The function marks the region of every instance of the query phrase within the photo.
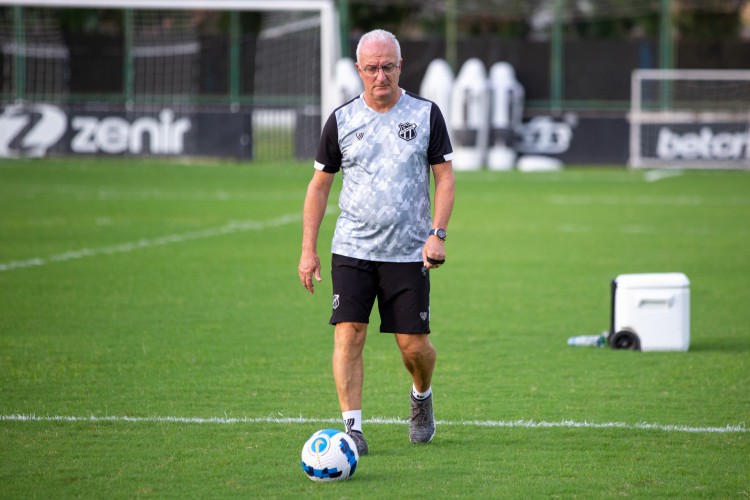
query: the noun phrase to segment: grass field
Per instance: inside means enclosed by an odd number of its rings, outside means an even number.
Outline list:
[[[688,172],[674,176],[619,169],[571,169],[558,173],[457,173],[457,202],[449,229],[447,265],[432,274],[432,339],[439,353],[434,386],[438,434],[431,445],[411,446],[407,434],[409,380],[391,336],[377,333],[377,315],[366,346],[365,432],[371,447],[351,481],[319,485],[306,479],[299,465],[300,446],[317,428],[342,427],[330,370],[331,333],[328,249],[336,210],[325,218],[321,241],[325,278],[311,297],[297,279],[302,203],[312,165],[186,163],[77,160],[0,161],[0,498],[128,498],[132,497],[245,498],[657,497],[742,498],[750,496],[750,307],[750,175],[746,172]],[[620,273],[683,271],[691,280],[691,343],[689,353],[649,353],[566,346],[568,336],[597,333],[609,327],[609,281]]]

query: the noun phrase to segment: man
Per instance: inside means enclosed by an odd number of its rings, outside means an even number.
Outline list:
[[[381,319],[380,332],[394,333],[405,366],[413,379],[409,435],[412,442],[430,442],[435,434],[431,382],[437,354],[429,338],[429,270],[439,268],[446,256],[444,241],[454,201],[454,180],[451,161],[453,154],[444,120],[437,105],[401,89],[398,84],[402,63],[400,46],[394,35],[381,29],[362,35],[358,45],[356,67],[364,85],[364,93],[335,110],[325,124],[316,156],[314,174],[308,188],[304,204],[302,250],[298,271],[302,285],[311,293],[315,292],[313,279],[321,281],[321,265],[317,250],[317,240],[335,172],[342,171],[343,183],[339,201],[341,213],[337,221],[332,244],[333,309],[330,323],[334,325],[333,373],[346,430],[357,444],[360,455],[368,454],[368,446],[362,431],[363,350],[370,314],[376,297]],[[430,165],[435,182],[434,214],[430,213]]]

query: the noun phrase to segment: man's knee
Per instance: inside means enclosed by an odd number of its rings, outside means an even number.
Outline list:
[[[409,359],[436,359],[436,351],[429,338],[429,334],[401,334],[397,336],[397,342],[401,351],[403,356]]]
[[[335,348],[348,350],[353,349],[357,349],[361,351],[364,345],[367,331],[367,323],[341,322],[343,323],[337,323],[334,330],[334,344]]]

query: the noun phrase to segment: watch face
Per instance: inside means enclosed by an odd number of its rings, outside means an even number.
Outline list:
[[[436,231],[436,235],[441,239],[445,239],[446,237],[446,231],[443,229],[439,229]]]

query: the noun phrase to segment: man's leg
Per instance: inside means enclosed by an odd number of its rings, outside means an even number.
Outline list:
[[[341,411],[360,410],[362,403],[362,391],[364,374],[362,353],[366,338],[367,324],[344,322],[336,324],[334,335],[333,368],[333,373],[338,395]]]
[[[367,327],[366,323],[341,322],[336,324],[334,334],[334,348],[332,361],[334,380],[336,385],[340,406],[345,422],[346,430],[356,442],[359,454],[364,455],[368,453],[368,447],[361,431],[362,392],[364,376],[363,359],[362,355],[366,337]],[[349,419],[348,415],[354,417]]]
[[[420,392],[426,392],[431,386],[431,381],[436,361],[436,352],[429,338],[429,334],[395,334],[396,340],[401,352],[403,362],[412,377],[415,388]]]
[[[411,409],[409,435],[412,442],[417,443],[429,442],[433,439],[435,432],[435,426],[432,403],[431,381],[436,361],[436,352],[429,339],[428,334],[396,334],[396,341],[401,351],[403,363],[412,376],[413,386],[411,397]]]

